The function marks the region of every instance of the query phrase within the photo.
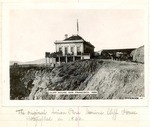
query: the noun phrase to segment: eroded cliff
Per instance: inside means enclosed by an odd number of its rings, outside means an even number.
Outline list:
[[[11,99],[28,99],[33,100],[40,99],[44,100],[57,99],[125,99],[143,97],[144,95],[144,64],[138,63],[128,62],[122,61],[104,60],[93,59],[87,60],[78,61],[70,63],[63,64],[60,66],[53,68],[38,67],[22,68],[18,68],[17,70],[13,68],[11,70]],[[56,91],[60,91],[64,90],[75,91],[73,90],[80,91],[90,91],[94,90],[99,92],[97,95],[50,95],[47,91]]]

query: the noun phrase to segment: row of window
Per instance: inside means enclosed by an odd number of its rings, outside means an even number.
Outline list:
[[[75,50],[74,52],[74,47],[71,47],[70,49],[72,54],[74,54]],[[68,54],[68,48],[70,47],[65,47],[65,54]],[[78,46],[77,48],[77,52],[81,52],[81,47]],[[59,52],[62,52],[62,47],[59,47]]]

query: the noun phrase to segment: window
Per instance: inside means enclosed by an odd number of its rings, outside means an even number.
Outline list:
[[[68,53],[68,47],[65,47],[65,55],[69,54]]]
[[[80,47],[77,47],[77,52],[81,52]]]
[[[74,54],[74,47],[71,47],[71,53]]]
[[[62,47],[59,47],[59,52],[62,52]]]
[[[77,50],[77,55],[81,55],[81,49],[78,45]]]

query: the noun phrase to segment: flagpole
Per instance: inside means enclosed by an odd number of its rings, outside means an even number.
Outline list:
[[[79,33],[79,29],[78,18],[77,21],[77,36]]]

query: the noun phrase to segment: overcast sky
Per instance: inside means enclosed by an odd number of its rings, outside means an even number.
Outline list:
[[[29,61],[44,58],[46,52],[54,52],[55,48],[54,41],[57,40],[63,40],[66,33],[70,36],[77,33],[76,26],[77,28],[76,22],[78,18],[79,24],[79,35],[83,37],[86,41],[90,41],[95,47],[95,51],[103,49],[127,48],[135,48],[144,45],[144,42],[147,40],[146,35],[147,29],[145,26],[145,20],[146,20],[145,16],[144,11],[140,10],[114,10],[110,9],[104,10],[100,9],[96,10],[92,9],[84,10],[86,9],[76,10],[51,10],[46,10],[40,9],[42,10],[11,10],[10,13],[10,60],[25,61]]]

